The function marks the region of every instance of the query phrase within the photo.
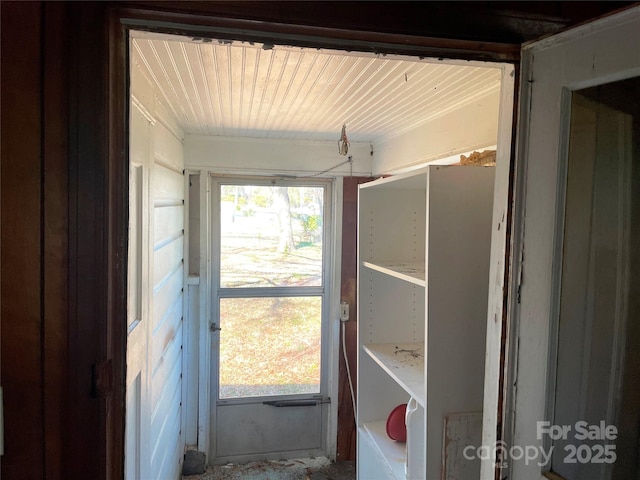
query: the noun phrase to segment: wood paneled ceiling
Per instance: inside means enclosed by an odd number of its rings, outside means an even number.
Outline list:
[[[453,64],[440,61],[282,46],[269,46],[239,42],[196,40],[184,37],[134,32],[131,47],[133,67],[138,68],[157,86],[159,97],[187,134],[306,140],[337,140],[342,126],[346,122],[349,141],[371,142],[398,135],[462,106],[497,92],[500,86],[500,70],[460,61]]]

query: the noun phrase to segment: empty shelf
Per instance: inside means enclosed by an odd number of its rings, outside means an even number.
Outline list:
[[[362,429],[367,435],[376,448],[377,452],[388,466],[396,479],[401,480],[406,478],[405,468],[406,456],[406,443],[402,442],[397,442],[389,438],[386,432],[386,422],[381,421],[379,422],[372,422],[364,423]]]
[[[408,282],[424,287],[426,286],[425,277],[425,272],[424,263],[392,262],[368,262],[366,261],[362,263],[366,267]]]
[[[425,352],[425,347],[424,343],[395,343],[373,344],[363,345],[364,351],[377,363],[406,391],[415,398],[420,405],[425,409],[425,374],[424,370]]]

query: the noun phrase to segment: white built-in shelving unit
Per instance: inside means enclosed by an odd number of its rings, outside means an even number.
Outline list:
[[[360,185],[358,239],[358,475],[360,480],[417,479],[439,480],[446,461],[442,446],[446,415],[465,413],[476,415],[482,410],[483,398],[484,366],[494,167],[431,166],[410,173],[381,179]],[[414,397],[420,415],[411,415],[406,443],[393,441],[386,435],[386,419],[394,407]]]

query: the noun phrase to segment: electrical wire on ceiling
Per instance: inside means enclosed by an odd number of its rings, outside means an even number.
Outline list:
[[[318,173],[311,175],[310,176],[310,177],[314,177],[322,175],[339,167],[348,163],[350,164],[350,175],[348,176],[352,177],[353,175],[353,157],[350,155],[346,161],[342,162],[331,167]]]
[[[347,156],[350,144],[346,132],[346,124],[343,124],[339,140],[338,141],[338,153],[342,156]],[[353,158],[351,154],[347,160],[318,173],[310,176],[314,177],[322,175],[339,167],[348,163],[350,164],[350,177],[354,176],[353,175]]]

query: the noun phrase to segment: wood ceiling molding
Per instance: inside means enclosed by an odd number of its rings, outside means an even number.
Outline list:
[[[472,40],[386,32],[382,30],[353,29],[259,20],[243,17],[232,18],[216,15],[221,2],[213,2],[207,5],[210,9],[198,8],[198,13],[184,12],[186,2],[173,5],[179,8],[169,12],[158,9],[158,3],[143,3],[144,8],[134,8],[118,9],[118,14],[128,28],[199,37],[259,42],[269,44],[284,44],[302,47],[340,49],[344,50],[425,57],[508,62],[518,62],[520,51],[519,45],[481,40]]]

